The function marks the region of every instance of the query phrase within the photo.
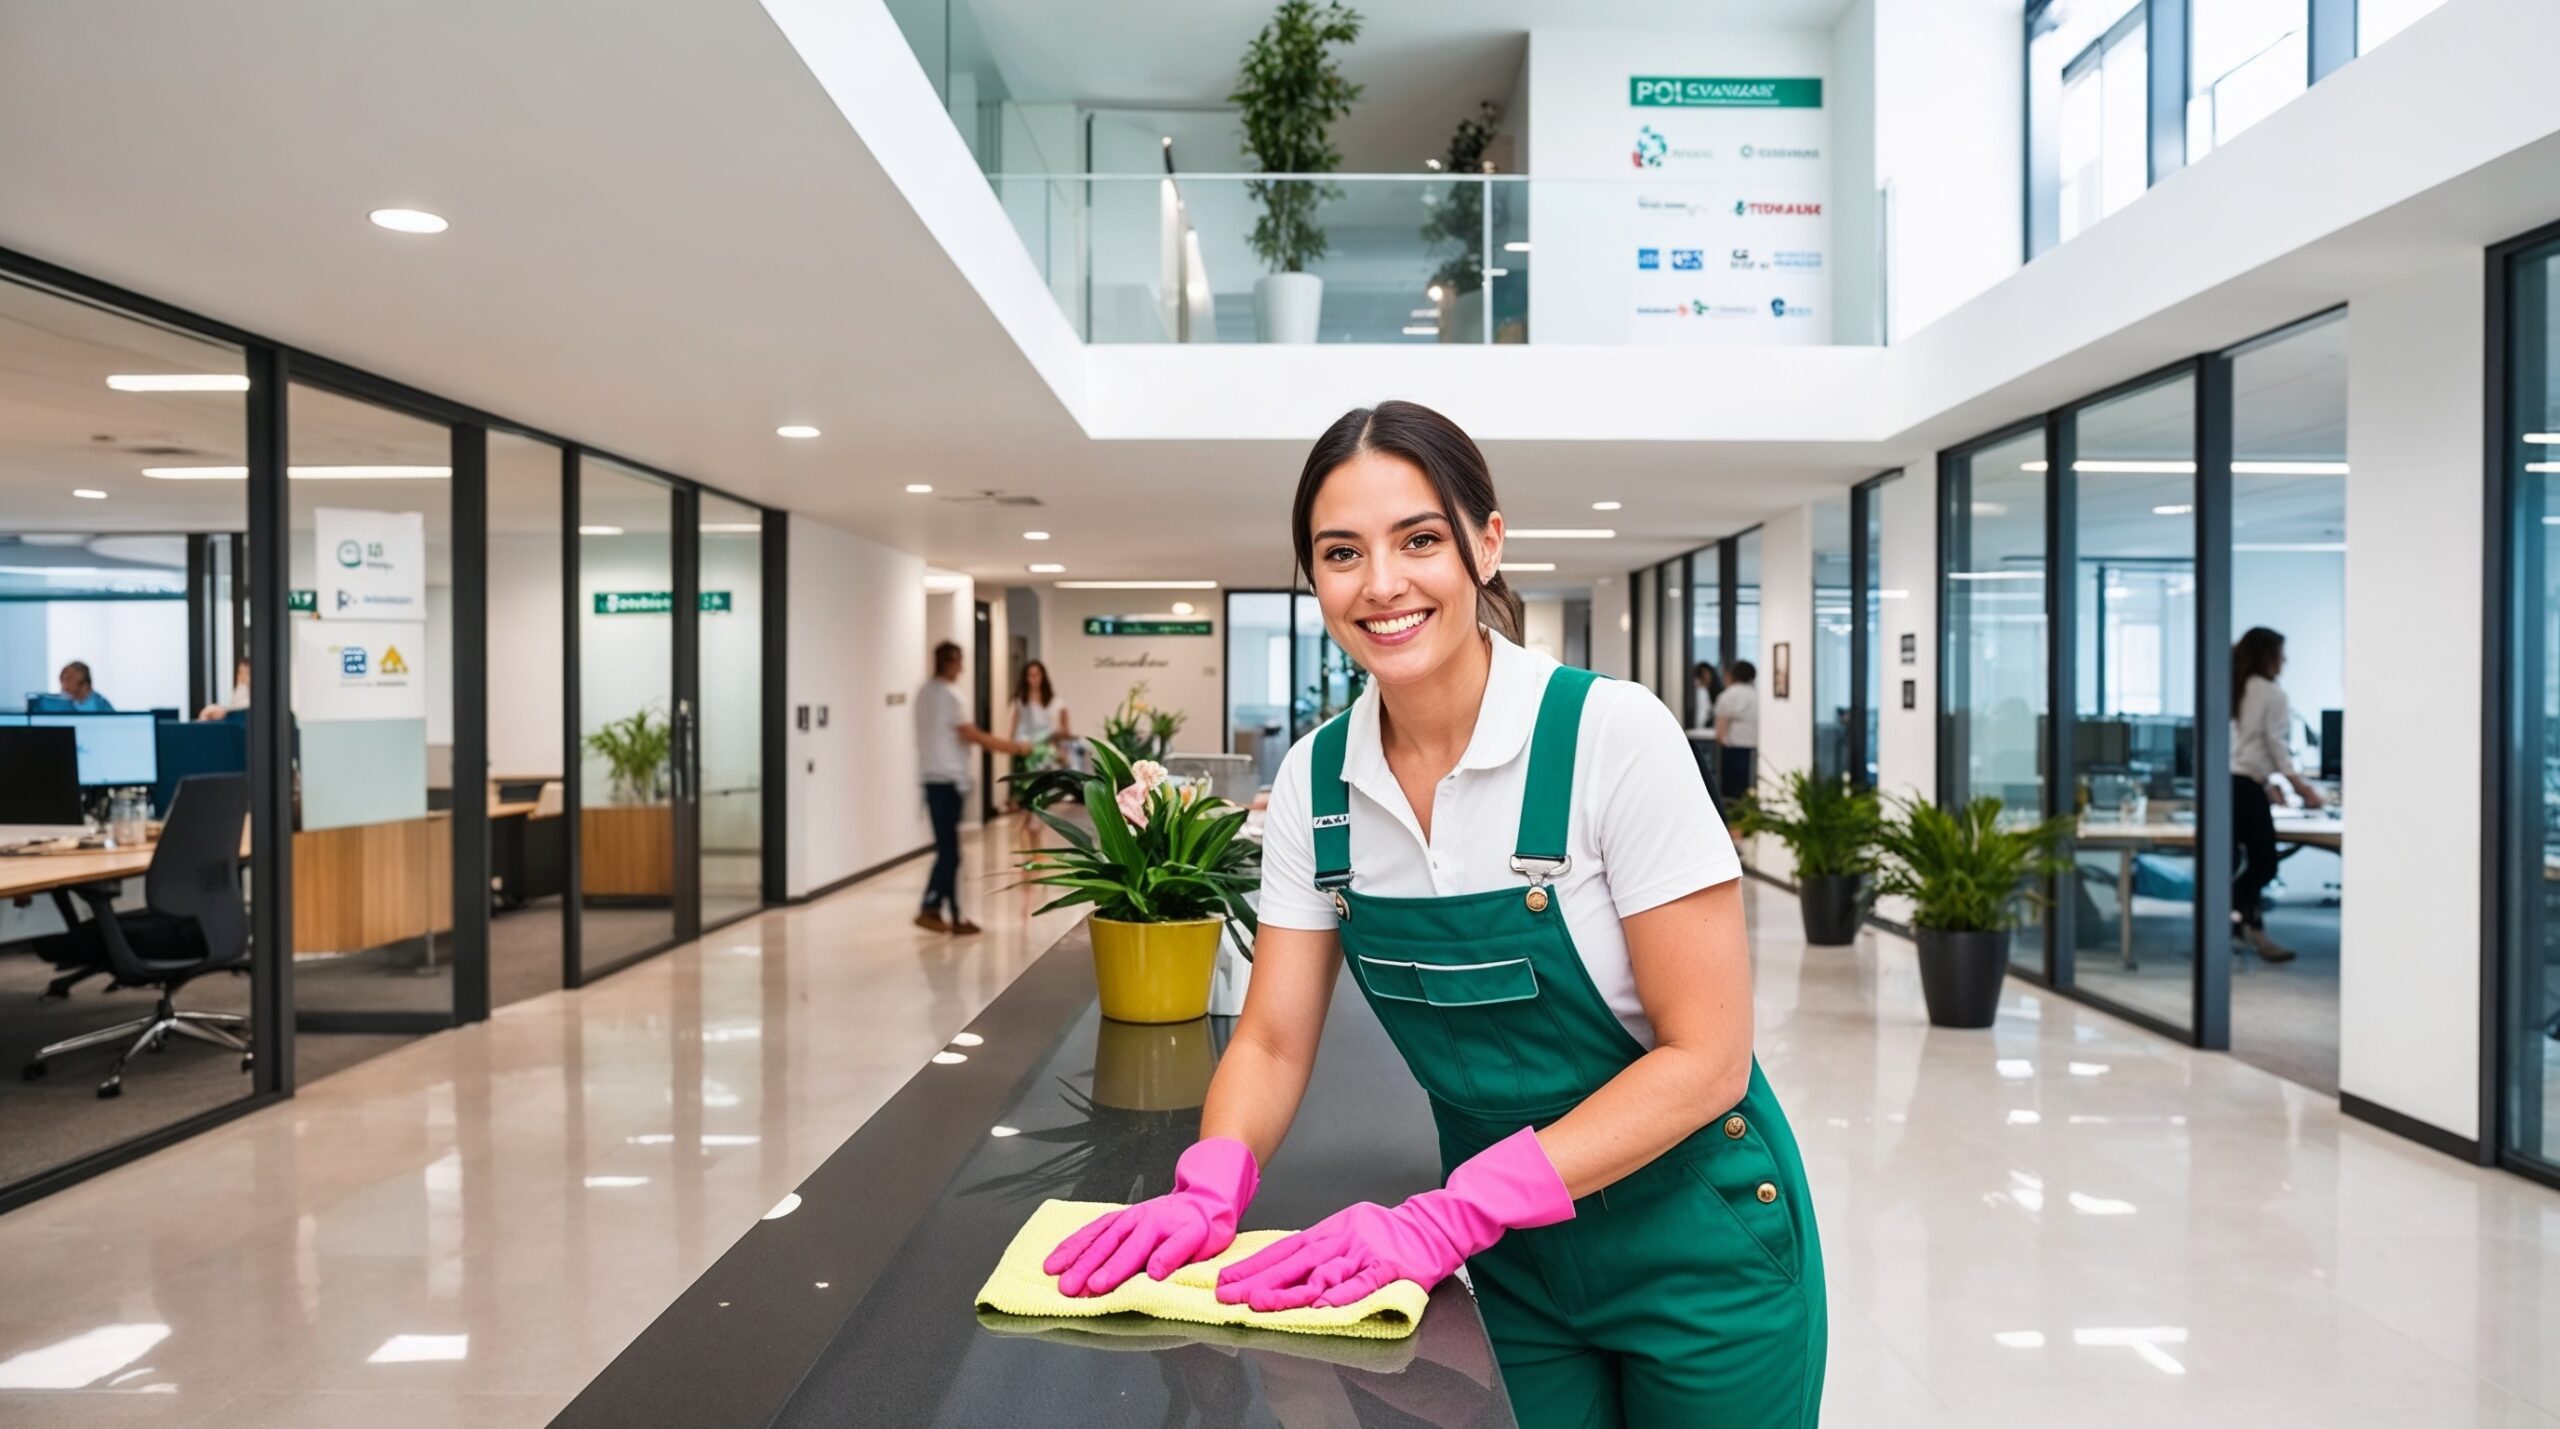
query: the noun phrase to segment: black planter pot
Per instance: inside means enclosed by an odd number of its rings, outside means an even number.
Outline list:
[[[1862,874],[1800,876],[1799,897],[1805,941],[1813,946],[1839,946],[1853,943],[1863,921],[1863,878]]]
[[[2008,964],[2008,932],[1923,930],[1916,930],[1919,965],[1929,1018],[1933,1025],[1960,1028],[1987,1028],[1994,1024]]]

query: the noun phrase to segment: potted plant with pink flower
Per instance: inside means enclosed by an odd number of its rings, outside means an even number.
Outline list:
[[[1178,780],[1152,759],[1130,762],[1111,740],[1090,740],[1095,773],[1084,781],[1083,798],[1091,830],[1040,805],[1033,812],[1066,843],[1023,854],[1024,883],[1061,890],[1040,912],[1085,904],[1094,908],[1089,927],[1103,1015],[1122,1022],[1184,1022],[1205,1015],[1221,936],[1229,924],[1237,926],[1239,945],[1250,948],[1256,921],[1246,896],[1259,885],[1259,846],[1239,837],[1247,811]]]

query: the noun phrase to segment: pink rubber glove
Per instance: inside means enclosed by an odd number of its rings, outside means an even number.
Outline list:
[[[1543,1226],[1572,1219],[1576,1211],[1566,1186],[1528,1127],[1460,1164],[1443,1188],[1415,1196],[1392,1209],[1363,1201],[1220,1271],[1217,1298],[1263,1311],[1352,1304],[1395,1280],[1411,1280],[1428,1289],[1454,1271],[1465,1259],[1492,1246],[1508,1230]]]
[[[1059,1277],[1059,1290],[1069,1296],[1102,1295],[1116,1288],[1142,1269],[1159,1281],[1185,1265],[1217,1255],[1233,1244],[1238,1220],[1258,1187],[1259,1169],[1250,1148],[1231,1138],[1212,1138],[1195,1143],[1177,1160],[1174,1190],[1169,1194],[1104,1214],[1067,1238],[1043,1261],[1044,1272]]]

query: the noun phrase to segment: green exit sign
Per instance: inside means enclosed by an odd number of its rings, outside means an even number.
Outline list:
[[[674,600],[671,592],[659,591],[615,592],[599,591],[592,596],[595,615],[634,614],[666,614],[672,611]],[[730,612],[732,608],[732,593],[725,590],[699,592],[698,609],[703,612]]]
[[[288,613],[317,613],[316,589],[290,589],[288,593]]]
[[[1213,634],[1212,621],[1205,619],[1157,619],[1114,617],[1087,617],[1084,622],[1084,633],[1089,636],[1169,636],[1204,637]]]

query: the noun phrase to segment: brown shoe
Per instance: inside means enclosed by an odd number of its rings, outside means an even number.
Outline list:
[[[927,910],[919,913],[913,921],[915,926],[936,933],[948,933],[954,930],[936,911]]]
[[[979,925],[962,918],[950,925],[950,931],[957,935],[974,935],[982,931]]]

